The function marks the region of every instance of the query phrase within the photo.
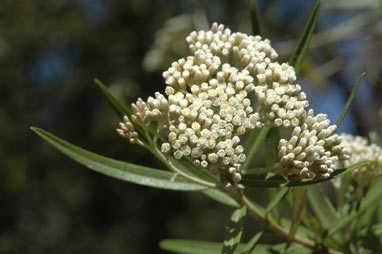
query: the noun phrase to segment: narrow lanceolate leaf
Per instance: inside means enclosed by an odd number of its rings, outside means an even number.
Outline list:
[[[308,188],[307,194],[309,202],[309,204],[313,212],[318,220],[320,224],[324,229],[328,229],[333,222],[337,219],[332,213],[329,208],[324,201],[322,196],[320,194],[317,189],[312,187]]]
[[[327,236],[330,236],[345,227],[359,216],[376,204],[382,197],[382,179],[378,179],[372,186],[365,196],[361,201],[360,207],[358,210],[354,210],[349,214],[340,218],[333,223],[332,224],[329,229],[328,232]]]
[[[224,192],[220,190],[216,189],[205,189],[207,190],[202,190],[201,193],[218,202],[225,205],[233,207],[238,207],[240,206],[234,199]]]
[[[173,173],[161,170],[154,169],[120,161],[112,159],[87,151],[57,137],[50,133],[38,128],[32,127],[31,129],[42,138],[54,147],[75,161],[82,165],[87,167],[92,170],[121,180],[151,187],[173,190],[184,191],[197,191],[206,189],[205,187],[200,185],[191,183],[179,176],[175,176]]]
[[[243,250],[243,254],[247,254],[256,253],[256,247],[259,241],[262,237],[264,233],[264,231],[260,231],[260,232],[253,236],[250,241],[246,244]]]
[[[114,97],[110,91],[100,80],[96,79],[94,81],[96,85],[99,89],[108,102],[115,111],[121,118],[126,115],[126,116],[130,116],[132,113],[132,112],[130,108],[122,104],[118,99]]]
[[[289,190],[289,188],[285,187],[283,188],[281,188],[273,198],[269,204],[267,205],[266,210],[266,215],[274,209],[283,199],[287,194]]]
[[[336,123],[337,126],[341,126],[340,125],[344,118],[353,100],[358,89],[360,83],[362,79],[366,74],[367,73],[362,73],[359,77],[356,84],[353,89],[342,111]]]
[[[291,193],[292,193],[293,201],[292,226],[291,224],[288,239],[293,239],[296,233],[302,218],[302,216],[306,208],[306,202],[307,200],[306,195],[307,187],[305,186],[301,186],[297,187],[293,187]]]
[[[259,20],[260,20],[259,17],[257,4],[257,0],[250,0],[250,12],[252,27],[252,34],[255,35],[261,35],[261,30]]]
[[[159,244],[160,248],[173,253],[182,254],[220,254],[221,248],[221,243],[215,242],[199,241],[193,240],[171,239],[164,239]],[[290,244],[288,250],[284,252],[287,244],[283,243],[281,244],[274,244],[270,245],[266,244],[257,244],[255,250],[250,254],[268,254],[272,253],[295,254],[307,254],[312,253],[311,249],[303,247],[298,244]],[[243,254],[246,249],[246,245],[242,244],[239,244],[237,250],[233,253],[238,254]]]
[[[226,235],[225,240],[223,244],[223,248],[221,252],[223,254],[230,254],[234,253],[235,250],[240,242],[241,237],[243,230],[243,224],[246,213],[247,208],[248,207],[244,206],[240,208],[235,210],[231,217],[228,225],[226,229]]]
[[[358,239],[363,239],[367,234],[371,228],[373,218],[378,206],[378,202],[377,201],[374,205],[367,209],[364,213],[359,216],[356,223],[355,230],[354,229],[355,234]]]
[[[260,129],[256,129],[252,130],[246,144],[245,145],[244,152],[246,156],[246,160],[242,166],[242,169],[247,169],[251,164],[256,154],[264,140],[271,128],[269,127],[264,127]]]
[[[97,79],[94,80],[94,81],[96,85],[109,104],[114,110],[118,116],[122,118],[126,116],[131,120],[131,116],[132,112],[130,108],[119,101],[101,81]],[[140,135],[144,137],[145,135],[144,131],[143,131],[142,127],[134,123],[134,121],[131,121],[134,126],[134,127],[138,132]]]
[[[305,57],[310,43],[311,38],[313,34],[317,19],[321,3],[321,0],[319,0],[315,6],[315,7],[311,15],[302,35],[301,35],[297,45],[294,51],[290,60],[289,59],[289,64],[295,68],[295,71],[297,75],[301,67]]]
[[[327,178],[323,179],[315,178],[307,180],[292,180],[290,181],[280,176],[275,175],[268,177],[274,173],[270,173],[266,175],[260,175],[244,174],[242,179],[240,183],[247,187],[266,188],[283,187],[302,186],[315,184],[331,180],[342,176],[350,172],[355,169],[369,164],[371,161],[363,161],[352,165],[346,168],[338,169]],[[252,171],[256,171],[255,169]]]
[[[265,141],[265,166],[269,167],[279,162],[278,155],[278,148],[280,137],[280,132],[279,128],[272,128],[269,132]],[[274,188],[268,188],[267,191],[270,202],[267,207],[267,213],[271,211],[271,216],[278,222],[282,213],[282,201],[285,196],[287,192],[286,188],[282,188],[279,193],[278,190]]]

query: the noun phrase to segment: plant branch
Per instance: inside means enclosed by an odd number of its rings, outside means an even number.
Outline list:
[[[249,215],[260,222],[269,229],[277,235],[287,240],[289,236],[289,229],[285,228],[279,224],[274,221],[270,219],[253,204],[252,201],[241,192],[240,194],[236,195],[232,195],[236,193],[231,193],[231,198],[232,197],[235,198],[237,202],[244,206],[247,206]],[[314,241],[310,240],[298,235],[294,235],[291,240],[304,246],[312,249],[316,249],[316,244]],[[328,254],[339,254],[343,252],[341,252],[334,249],[328,248]]]

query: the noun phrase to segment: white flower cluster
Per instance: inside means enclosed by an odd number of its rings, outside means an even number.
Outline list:
[[[280,140],[280,158],[282,166],[293,174],[297,169],[301,177],[328,177],[335,168],[335,161],[346,158],[340,145],[341,139],[336,135],[332,135],[336,126],[329,126],[329,121],[323,113],[314,117],[312,109],[307,113],[304,108],[308,106],[305,93],[301,91],[301,86],[295,84],[296,77],[294,69],[286,63],[280,64],[276,62],[277,53],[270,45],[269,40],[262,40],[260,36],[251,36],[241,33],[233,33],[222,25],[214,23],[210,31],[193,32],[186,38],[192,55],[174,62],[168,70],[162,74],[167,85],[165,91],[167,97],[159,93],[155,94],[156,98],[148,98],[147,103],[139,99],[132,107],[133,111],[132,120],[144,126],[153,121],[160,121],[162,127],[168,127],[168,142],[162,144],[161,149],[162,153],[172,153],[177,160],[189,155],[195,165],[218,172],[227,185],[234,185],[242,179],[240,166],[246,159],[239,137],[250,130],[266,126],[294,129],[292,138],[288,141]],[[124,122],[118,132],[123,136],[127,136],[125,129],[131,131]],[[258,104],[253,106],[248,96],[253,91]]]
[[[334,133],[337,127],[336,125],[330,125],[330,120],[328,119],[326,114],[317,114],[316,116],[311,108],[307,113],[304,114],[301,120],[302,124],[293,129],[292,136],[290,140],[281,139],[279,145],[279,157],[281,165],[289,170],[289,172],[297,178],[310,178],[314,176],[321,178],[327,178],[336,168],[336,163],[340,160],[345,160],[349,158],[344,147],[341,145],[342,137]]]
[[[367,139],[359,136],[353,136],[349,134],[341,134],[342,139],[342,143],[348,151],[350,155],[350,159],[344,162],[346,167],[351,165],[362,161],[369,160],[371,164],[354,169],[352,173],[357,181],[362,185],[367,185],[371,181],[377,177],[382,175],[382,148],[376,144],[372,144],[368,145]]]

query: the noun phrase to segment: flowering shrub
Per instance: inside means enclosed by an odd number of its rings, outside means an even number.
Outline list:
[[[36,133],[70,157],[93,170],[127,181],[153,187],[185,191],[201,191],[208,196],[226,205],[237,207],[227,228],[227,235],[223,245],[197,242],[198,248],[192,248],[192,241],[166,240],[161,243],[162,248],[179,253],[207,253],[201,246],[208,245],[208,253],[252,253],[262,249],[281,251],[280,246],[270,247],[257,243],[264,232],[255,235],[246,245],[239,244],[243,228],[243,219],[246,213],[262,223],[266,229],[294,244],[281,247],[309,253],[313,250],[324,253],[357,252],[363,248],[362,241],[369,231],[379,237],[382,224],[372,226],[374,212],[382,195],[382,182],[378,178],[382,173],[382,148],[376,144],[368,145],[366,139],[336,132],[352,100],[363,75],[359,79],[337,123],[331,124],[326,114],[316,113],[310,108],[308,100],[300,85],[296,84],[296,74],[302,62],[313,31],[319,8],[318,3],[307,25],[290,63],[277,63],[277,54],[267,39],[232,31],[221,24],[214,23],[209,31],[194,31],[186,38],[191,55],[174,62],[163,74],[166,86],[163,94],[159,92],[145,101],[140,98],[129,108],[117,101],[102,83],[96,81],[98,86],[122,119],[117,130],[119,135],[133,144],[143,146],[164,163],[171,172],[153,169],[109,159],[78,148],[40,129],[33,128]],[[250,187],[279,188],[266,208],[260,207],[246,196],[245,189]],[[271,157],[272,163],[267,162],[264,168],[248,169],[263,140],[267,145],[267,154]],[[332,180],[337,195],[336,210],[323,191],[317,193],[322,187],[305,186]],[[292,218],[274,212],[286,197],[292,208]],[[280,130],[289,130],[290,139],[280,138]],[[307,199],[315,216],[307,208]],[[354,210],[355,201],[358,208]],[[245,142],[246,133],[249,139]]]

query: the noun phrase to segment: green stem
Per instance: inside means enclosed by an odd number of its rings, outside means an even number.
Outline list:
[[[251,200],[246,197],[242,192],[238,194],[230,192],[230,193],[226,192],[232,197],[239,203],[244,206],[247,206],[249,215],[261,223],[277,235],[287,240],[289,236],[289,229],[285,228],[279,224],[274,221],[270,219],[263,213],[253,204]],[[316,245],[314,241],[305,238],[296,234],[291,240],[304,246],[315,250]],[[329,248],[328,249],[328,254],[338,254],[342,253],[342,252]]]
[[[202,180],[202,179],[191,176],[187,174],[179,169],[162,153],[159,150],[156,146],[153,146],[150,150],[162,163],[172,171],[177,174],[195,183],[197,183],[206,187],[211,188],[216,188],[216,184],[206,181]]]

